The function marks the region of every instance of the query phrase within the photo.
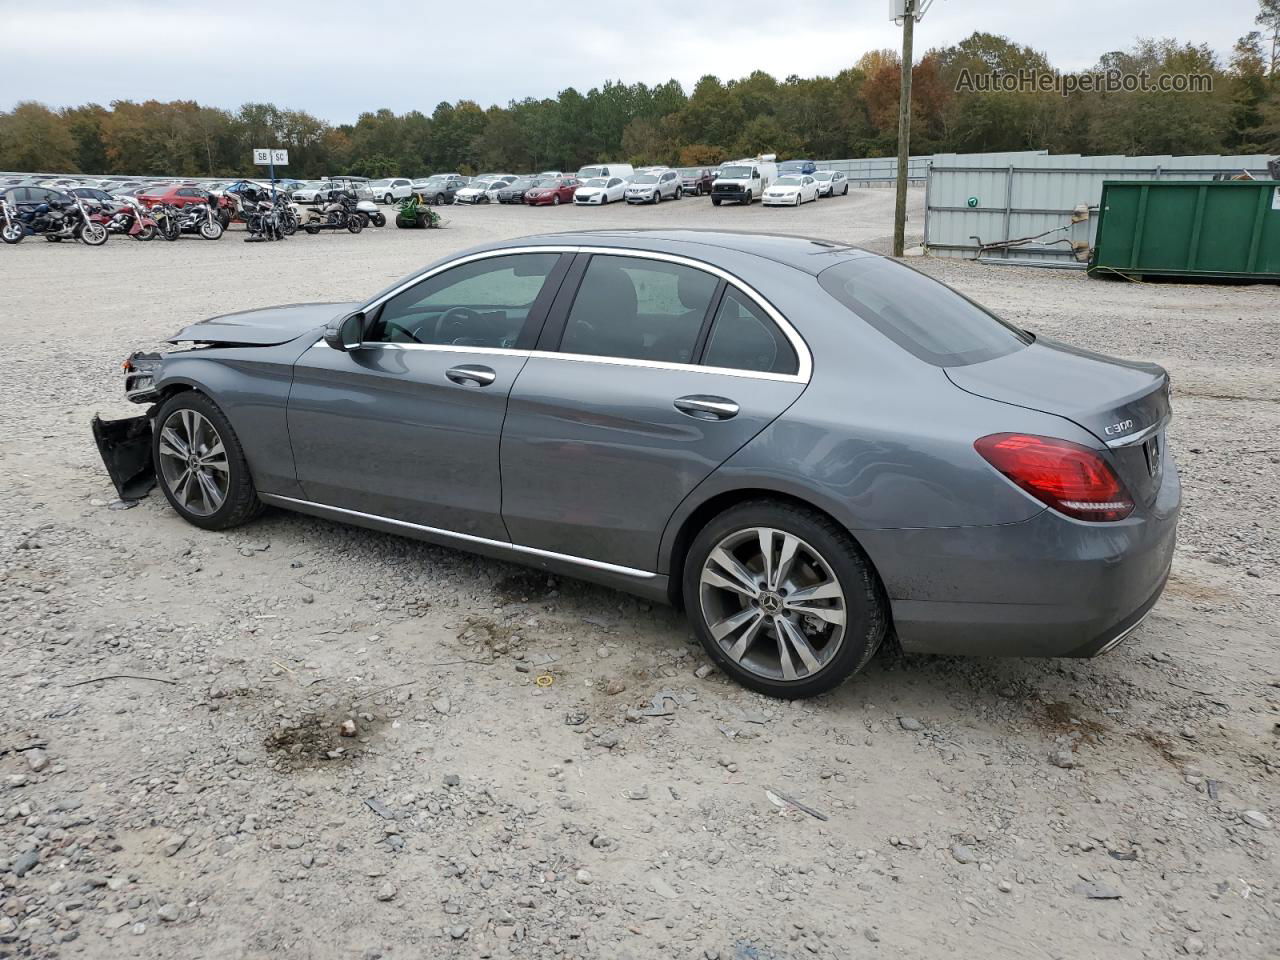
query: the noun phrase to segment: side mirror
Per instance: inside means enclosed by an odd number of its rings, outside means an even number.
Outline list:
[[[327,345],[334,349],[347,352],[360,348],[363,342],[365,314],[358,312],[346,316],[329,324],[326,328],[324,335],[324,339]]]

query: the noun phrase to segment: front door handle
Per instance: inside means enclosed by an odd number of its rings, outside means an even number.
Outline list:
[[[445,374],[447,378],[456,383],[464,385],[472,384],[481,387],[490,385],[496,380],[497,374],[491,367],[475,364],[465,364],[449,368]]]
[[[740,407],[733,401],[724,397],[703,395],[692,395],[676,399],[673,404],[677,410],[693,418],[705,420],[729,420],[738,414]]]

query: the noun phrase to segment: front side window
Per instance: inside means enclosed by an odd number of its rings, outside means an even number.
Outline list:
[[[570,311],[560,350],[569,353],[673,363],[690,363],[705,316],[718,285],[716,277],[692,267],[651,259],[597,254],[590,261]]]
[[[484,258],[443,271],[392,297],[377,309],[364,338],[365,342],[434,344],[491,348],[514,348],[537,299],[561,255],[557,253],[531,253]]]
[[[919,358],[936,366],[952,366],[976,363],[1013,353],[1033,341],[1031,335],[991,314],[956,291],[918,271],[882,257],[859,257],[825,269],[818,277],[820,286],[832,297],[884,335]]]
[[[717,311],[703,359],[704,365],[723,368],[794,375],[798,369],[798,361],[794,349],[782,333],[754,302],[732,287],[728,287]]]

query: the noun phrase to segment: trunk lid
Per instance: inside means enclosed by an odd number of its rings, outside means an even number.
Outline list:
[[[1118,474],[1139,503],[1150,504],[1159,489],[1162,473],[1165,426],[1171,414],[1168,373],[1157,364],[1117,359],[1039,337],[1033,344],[1004,356],[974,364],[944,368],[952,383],[968,392],[990,399],[1064,417],[1085,429],[1106,446]]]

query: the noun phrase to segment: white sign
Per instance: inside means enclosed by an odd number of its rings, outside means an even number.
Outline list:
[[[284,149],[253,148],[253,161],[255,165],[265,166],[269,165],[284,166],[288,165],[288,151]]]

